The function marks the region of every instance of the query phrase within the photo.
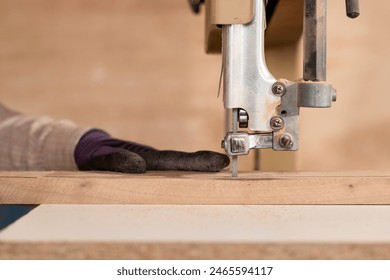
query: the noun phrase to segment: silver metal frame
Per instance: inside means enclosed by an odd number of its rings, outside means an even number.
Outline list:
[[[332,102],[336,100],[336,92],[330,84],[316,79],[312,81],[302,80],[293,82],[286,80],[276,80],[266,66],[264,51],[264,34],[266,22],[265,17],[265,5],[263,0],[255,0],[255,15],[253,21],[247,24],[224,25],[222,33],[223,51],[224,107],[232,112],[232,131],[227,131],[225,138],[222,142],[222,146],[228,155],[232,157],[232,176],[238,176],[238,155],[248,155],[250,149],[271,148],[278,151],[296,151],[299,146],[299,107],[325,108],[330,107]],[[308,65],[308,69],[311,68],[315,69],[314,74],[320,73],[325,78],[325,48],[320,48],[318,63]],[[325,7],[320,0],[318,8],[326,14]],[[247,127],[250,132],[244,131],[238,131],[238,127]],[[326,29],[321,25],[315,25],[317,31]],[[308,1],[318,1],[316,0],[304,0]],[[314,36],[312,41],[316,42]]]
[[[266,65],[264,51],[265,8],[264,4],[262,0],[255,0],[255,16],[251,23],[243,25],[244,24],[225,25],[222,32],[223,48],[222,52],[224,65],[224,107],[230,109],[242,109],[246,111],[249,116],[248,124],[248,128],[253,131],[268,133],[273,132],[270,124],[270,120],[275,114],[275,108],[281,103],[280,98],[273,94],[271,89],[276,80],[269,71]]]

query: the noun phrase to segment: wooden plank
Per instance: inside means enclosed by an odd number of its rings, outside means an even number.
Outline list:
[[[67,260],[108,260],[112,259],[119,260],[135,260],[139,259],[148,260],[153,259],[157,260],[198,259],[225,259],[230,260],[234,259],[251,260],[335,260],[390,260],[390,244],[310,244],[306,243],[294,244],[257,244],[245,243],[241,244],[223,243],[196,243],[184,244],[180,242],[172,243],[128,243],[118,242],[114,243],[90,242],[86,243],[74,242],[20,243],[8,243],[0,242],[0,259],[6,260],[19,259],[30,260],[43,259],[47,260],[52,259],[56,260],[60,259]]]
[[[390,206],[238,206],[222,205],[218,206],[186,205],[42,205],[0,233],[0,259],[230,259],[390,259]]]
[[[153,204],[300,204],[390,204],[390,172],[373,172],[310,173],[304,172],[294,173],[241,173],[239,178],[232,178],[230,173],[218,173],[214,174],[175,172],[150,172],[142,175],[96,172],[0,172],[0,204]]]

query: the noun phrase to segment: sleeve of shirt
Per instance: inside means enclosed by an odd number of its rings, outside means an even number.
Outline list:
[[[80,138],[91,128],[80,127],[67,120],[54,120],[48,117],[37,117],[24,115],[10,110],[0,104],[0,170],[34,170],[38,171],[51,170],[78,170],[77,166],[75,162],[74,155],[75,148]]]

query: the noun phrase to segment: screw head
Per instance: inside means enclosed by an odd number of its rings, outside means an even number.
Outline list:
[[[279,117],[280,116],[276,116],[271,118],[270,123],[271,128],[275,131],[277,131],[283,128],[284,126],[284,122],[283,118]]]
[[[281,97],[282,96],[286,93],[287,89],[284,83],[280,82],[275,82],[272,87],[272,91],[274,95]]]
[[[290,134],[286,134],[286,132],[284,135],[283,133],[279,139],[279,142],[280,146],[286,149],[290,149],[292,148],[294,144],[292,136]]]

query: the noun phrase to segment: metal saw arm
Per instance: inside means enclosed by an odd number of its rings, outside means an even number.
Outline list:
[[[299,146],[299,111],[300,107],[321,108],[329,108],[336,99],[336,91],[326,80],[326,0],[304,0],[303,34],[304,38],[304,66],[303,79],[292,81],[277,79],[270,73],[267,67],[264,54],[266,21],[266,0],[205,0],[209,21],[222,30],[222,46],[224,102],[224,107],[232,111],[232,125],[222,142],[222,146],[228,155],[232,157],[232,165],[233,177],[238,175],[237,156],[247,155],[251,149],[271,148],[277,151],[296,151]],[[359,13],[357,0],[346,0],[347,16],[356,17]],[[198,5],[202,2],[193,0],[191,5]]]

